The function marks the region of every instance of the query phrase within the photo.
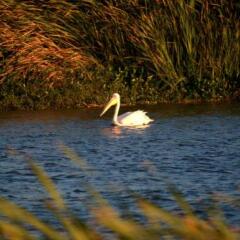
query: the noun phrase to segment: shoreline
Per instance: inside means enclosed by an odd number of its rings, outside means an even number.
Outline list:
[[[67,110],[88,109],[100,109],[104,107],[107,102],[107,97],[105,103],[91,103],[87,104],[87,103],[78,104],[74,105],[75,104],[65,105],[54,105],[44,107],[43,105],[37,106],[37,104],[32,106],[20,106],[22,105],[15,106],[11,104],[7,105],[2,105],[0,108],[0,112],[26,111],[33,111],[50,110],[48,111],[55,110]],[[238,98],[231,98],[227,97],[229,98],[219,99],[212,99],[208,100],[202,99],[185,99],[177,101],[162,101],[154,102],[144,101],[133,103],[121,103],[121,107],[151,106],[162,105],[160,104],[173,105],[191,105],[212,104],[231,104],[238,103],[240,102]]]

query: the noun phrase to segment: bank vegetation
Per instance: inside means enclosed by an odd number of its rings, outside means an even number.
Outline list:
[[[79,107],[92,104],[101,104],[105,102],[107,97],[114,92],[119,92],[122,96],[123,102],[128,104],[143,103],[174,102],[203,101],[218,101],[239,99],[240,93],[240,4],[233,0],[191,0],[185,1],[133,0],[129,1],[123,0],[96,1],[90,0],[69,1],[65,0],[54,1],[32,0],[0,0],[0,99],[1,109],[33,109]]]

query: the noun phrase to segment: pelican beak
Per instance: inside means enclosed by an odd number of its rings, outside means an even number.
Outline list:
[[[106,112],[107,112],[108,109],[112,106],[116,104],[117,104],[117,99],[114,97],[113,96],[104,108],[101,114],[100,113],[100,117]]]

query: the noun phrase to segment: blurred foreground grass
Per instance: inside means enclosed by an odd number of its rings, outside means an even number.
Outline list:
[[[89,210],[94,219],[94,223],[88,223],[72,213],[66,205],[57,188],[41,167],[35,164],[31,157],[23,155],[31,169],[47,192],[51,200],[46,206],[51,212],[53,218],[57,220],[61,228],[53,226],[44,222],[30,212],[0,196],[0,240],[26,240],[41,239],[64,240],[89,240],[114,239],[135,240],[168,239],[219,240],[229,239],[230,240],[240,239],[240,232],[233,229],[225,223],[225,220],[217,214],[209,219],[204,220],[195,215],[192,210],[190,205],[177,193],[173,194],[176,201],[182,210],[181,216],[166,210],[138,196],[135,200],[143,218],[145,219],[144,223],[137,220],[132,217],[125,218],[115,209],[98,193],[94,187],[86,183],[83,187],[91,196],[95,203]],[[65,146],[61,145],[60,147],[67,157],[74,161],[87,175],[88,173],[88,167],[86,162],[82,159],[78,157],[74,151]],[[10,150],[11,154],[20,155],[16,151]],[[105,233],[99,231],[99,229],[104,229]]]

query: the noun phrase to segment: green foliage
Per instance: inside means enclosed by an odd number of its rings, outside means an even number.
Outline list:
[[[21,100],[26,93],[22,86],[26,85],[36,92],[48,92],[46,98],[40,99],[40,103],[36,103],[37,100],[28,96],[33,103],[25,106],[31,108],[44,106],[71,107],[77,104],[104,103],[107,95],[111,95],[113,91],[120,91],[126,103],[196,100],[220,100],[228,98],[240,98],[240,22],[238,14],[240,10],[239,4],[235,1],[224,0],[220,2],[214,0],[174,1],[140,1],[136,0],[128,1],[69,1],[65,0],[57,1],[34,1],[0,0],[0,83],[6,92],[0,91],[1,102],[7,106],[8,96],[12,96],[11,90],[3,86],[11,84],[15,88],[21,88]],[[24,104],[19,100],[19,106],[24,108]],[[63,89],[60,97],[58,89]],[[19,99],[19,95],[14,93],[14,97]],[[74,94],[68,94],[73,88]]]

